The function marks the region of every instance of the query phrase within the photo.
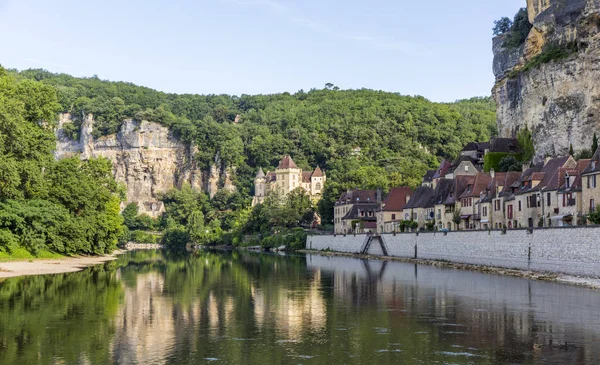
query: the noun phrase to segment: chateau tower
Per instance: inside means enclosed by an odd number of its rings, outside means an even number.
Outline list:
[[[255,194],[253,199],[252,206],[263,203],[266,193],[266,177],[262,168],[260,168],[256,176],[254,181],[255,185]]]

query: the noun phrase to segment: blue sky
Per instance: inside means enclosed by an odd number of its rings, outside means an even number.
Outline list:
[[[98,75],[102,79],[131,82],[167,92],[209,94],[250,94],[305,90],[322,87],[328,81],[342,88],[369,88],[422,96],[435,101],[447,101],[490,94],[493,84],[491,44],[493,21],[503,16],[513,16],[519,8],[525,6],[525,0],[437,0],[421,1],[391,0],[104,0],[89,1],[75,0],[0,0],[0,33],[3,39],[0,48],[0,62],[4,67],[21,69],[38,68],[80,76]]]

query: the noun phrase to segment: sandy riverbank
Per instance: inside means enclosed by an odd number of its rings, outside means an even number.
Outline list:
[[[396,257],[383,256],[365,255],[327,251],[299,250],[297,252],[327,256],[335,256],[352,257],[362,259],[368,259],[394,261],[447,268],[474,271],[485,273],[519,277],[527,279],[547,281],[572,285],[585,287],[595,289],[600,289],[600,278],[580,277],[555,273],[543,273],[531,271],[474,265],[464,264],[445,261],[438,261],[415,259]]]
[[[75,272],[80,271],[90,266],[98,265],[107,262],[112,261],[117,259],[117,255],[124,253],[126,251],[115,251],[112,255],[81,257],[68,257],[57,259],[35,259],[31,260],[0,262],[0,279],[21,276],[42,275]]]

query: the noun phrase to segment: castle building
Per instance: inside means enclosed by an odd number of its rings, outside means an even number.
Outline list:
[[[284,196],[299,188],[303,188],[314,203],[321,199],[326,181],[326,174],[317,166],[314,171],[304,171],[296,165],[290,156],[286,155],[279,163],[278,167],[273,172],[269,171],[266,175],[260,167],[255,179],[255,194],[253,199],[252,206],[263,203],[265,198],[268,193],[274,190],[279,190]]]

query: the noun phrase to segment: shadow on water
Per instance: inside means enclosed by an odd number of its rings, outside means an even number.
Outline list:
[[[77,273],[9,279],[0,284],[0,364],[65,364],[80,363],[103,364],[193,364],[209,362],[243,364],[298,363],[395,364],[399,363],[508,364],[600,364],[600,349],[596,344],[600,338],[599,292],[556,284],[403,263],[310,255],[286,255],[231,251],[197,251],[193,252],[135,251],[122,256],[116,261]]]

